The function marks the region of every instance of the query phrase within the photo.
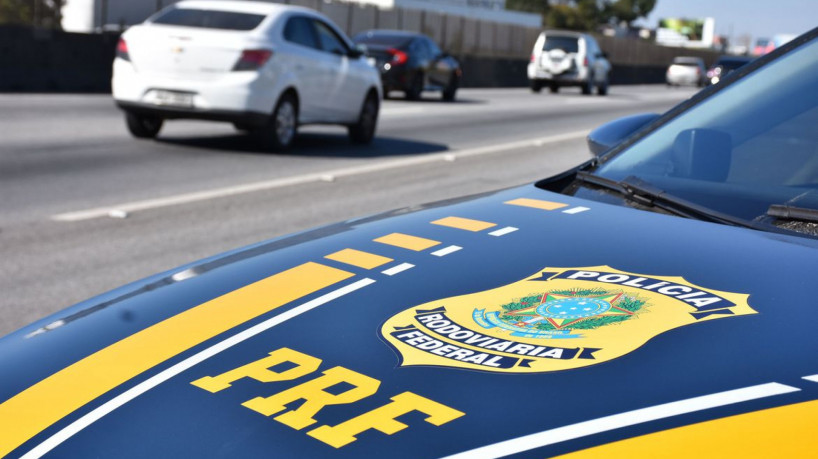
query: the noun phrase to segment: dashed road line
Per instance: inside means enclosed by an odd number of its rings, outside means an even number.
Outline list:
[[[192,192],[101,207],[52,215],[51,220],[62,222],[72,222],[107,217],[113,212],[118,215],[127,215],[135,212],[185,204],[255,192],[325,181],[329,176],[334,180],[341,178],[391,170],[438,162],[450,161],[462,158],[501,153],[519,149],[542,146],[548,144],[583,138],[587,135],[587,131],[583,130],[545,137],[435,154],[430,154],[394,160],[386,160],[371,162],[362,165],[335,169],[325,171],[207,190]]]
[[[808,380],[809,381],[818,383],[818,374],[814,375],[811,375],[802,377],[802,379]]]

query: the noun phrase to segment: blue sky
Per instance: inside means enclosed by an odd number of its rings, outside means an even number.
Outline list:
[[[763,37],[771,37],[778,34],[800,34],[818,26],[818,0],[657,0],[656,7],[643,24],[652,27],[656,26],[660,18],[673,17],[695,18],[714,17],[716,33],[720,35],[729,35],[732,26],[733,38],[747,33],[754,38]]]

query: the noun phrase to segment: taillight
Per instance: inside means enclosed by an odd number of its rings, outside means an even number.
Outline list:
[[[233,68],[233,71],[248,71],[257,70],[260,68],[272,57],[273,53],[271,50],[260,49],[258,50],[243,50],[240,58]]]
[[[120,38],[116,50],[116,57],[120,58],[127,61],[130,61],[127,44],[124,40]]]
[[[405,64],[408,60],[408,55],[404,52],[397,49],[391,48],[386,51],[392,56],[392,65],[398,65]]]
[[[588,67],[589,63],[588,57],[586,56],[585,56],[583,61],[583,65],[584,67]]]
[[[530,62],[532,62],[532,63],[536,61],[536,58],[535,54],[532,53],[530,58]]]

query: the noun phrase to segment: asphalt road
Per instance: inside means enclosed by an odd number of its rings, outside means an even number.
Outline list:
[[[456,103],[441,103],[433,93],[420,103],[389,99],[383,103],[377,140],[370,146],[351,146],[343,129],[332,127],[304,127],[293,151],[282,154],[260,152],[253,142],[226,124],[179,121],[167,123],[156,142],[131,139],[109,95],[0,95],[0,336],[79,301],[149,275],[220,252],[314,226],[397,208],[527,183],[556,173],[589,159],[583,135],[604,122],[633,113],[662,112],[693,94],[690,89],[668,89],[663,86],[612,87],[609,97],[581,96],[577,90],[564,90],[560,95],[534,95],[523,89],[462,90]]]

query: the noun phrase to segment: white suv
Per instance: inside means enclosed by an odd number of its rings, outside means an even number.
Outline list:
[[[379,72],[369,65],[347,37],[326,17],[310,9],[278,4],[242,1],[183,1],[161,11],[144,22],[127,30],[118,44],[112,84],[115,102],[125,111],[127,125],[133,136],[151,139],[158,134],[165,120],[182,118],[232,122],[238,129],[252,132],[270,149],[281,150],[291,146],[299,124],[317,123],[346,125],[352,141],[368,144],[374,136],[382,93]]]
[[[549,87],[552,93],[556,93],[563,86],[580,86],[583,94],[591,94],[595,87],[598,95],[606,95],[609,87],[611,65],[593,37],[587,34],[563,31],[544,31],[539,35],[531,55],[531,60],[528,66],[528,78],[533,92],[540,92],[543,86]]]

